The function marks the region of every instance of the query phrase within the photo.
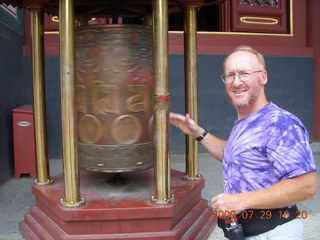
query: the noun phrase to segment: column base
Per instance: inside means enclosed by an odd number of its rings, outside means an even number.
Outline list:
[[[114,186],[107,184],[105,180],[109,178],[110,174],[84,171],[80,171],[81,195],[87,201],[78,208],[71,208],[63,207],[60,203],[60,199],[63,198],[64,190],[63,175],[56,177],[54,184],[45,186],[32,185],[32,190],[36,203],[25,216],[20,225],[20,231],[27,240],[45,239],[50,240],[79,240],[126,239],[174,240],[178,239],[191,240],[207,239],[216,224],[212,216],[212,210],[207,201],[201,198],[201,192],[204,186],[204,180],[188,181],[181,179],[182,172],[171,170],[171,188],[175,198],[174,203],[164,204],[157,204],[151,201],[151,197],[154,193],[153,180],[153,169],[137,172],[127,173],[125,177],[130,179],[130,184],[122,186]]]

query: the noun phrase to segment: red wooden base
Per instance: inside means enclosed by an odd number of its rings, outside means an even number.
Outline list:
[[[204,186],[204,180],[188,181],[181,178],[182,172],[171,170],[171,188],[176,200],[171,204],[156,204],[151,201],[151,197],[154,193],[153,169],[125,174],[122,175],[131,181],[127,186],[111,186],[105,182],[112,174],[81,171],[80,177],[81,183],[81,197],[85,197],[85,204],[77,208],[65,208],[60,203],[60,199],[64,197],[64,189],[63,176],[57,177],[52,185],[42,186],[33,185],[32,190],[36,200],[35,205],[30,208],[30,212],[26,214],[24,220],[20,224],[20,230],[26,239],[31,240],[43,239],[48,240],[73,240],[134,239],[170,240],[177,239],[193,240],[198,239],[207,239],[216,224],[212,217],[212,210],[207,201],[201,198],[201,191]]]

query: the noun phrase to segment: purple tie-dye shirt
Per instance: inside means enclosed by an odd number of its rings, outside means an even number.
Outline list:
[[[224,189],[225,193],[236,193],[264,189],[269,187],[282,180],[295,177],[316,170],[314,159],[309,143],[309,137],[307,131],[304,126],[298,118],[292,114],[280,108],[273,103],[269,103],[263,108],[251,115],[241,120],[236,121],[224,150],[223,157]]]

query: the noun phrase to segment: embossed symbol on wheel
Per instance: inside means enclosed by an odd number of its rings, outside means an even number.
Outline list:
[[[139,120],[135,117],[131,115],[125,115],[118,117],[112,122],[111,126],[111,130],[112,136],[118,143],[123,144],[130,144],[134,143],[140,138],[142,130],[141,124]]]
[[[79,137],[83,142],[93,144],[91,143],[96,143],[101,139],[103,132],[103,126],[99,119],[93,115],[88,114],[83,116],[79,119]]]

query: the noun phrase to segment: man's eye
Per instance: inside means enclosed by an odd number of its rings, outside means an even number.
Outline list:
[[[242,77],[246,77],[250,76],[250,73],[248,72],[241,72],[238,74]]]
[[[226,77],[228,78],[232,78],[236,75],[233,73],[229,73],[231,74],[227,74]]]

